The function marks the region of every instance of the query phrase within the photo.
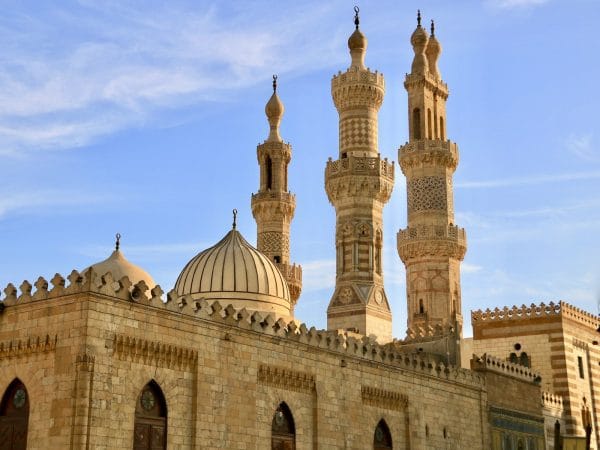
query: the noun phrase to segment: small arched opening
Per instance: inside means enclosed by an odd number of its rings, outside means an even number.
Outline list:
[[[272,427],[271,450],[295,450],[295,427],[293,417],[289,408],[285,402],[282,402],[275,411],[272,421]]]
[[[29,411],[29,399],[27,390],[22,382],[17,378],[11,382],[5,392],[0,405],[0,448],[10,450],[25,450],[27,446],[28,423]]]
[[[272,187],[273,180],[272,165],[272,161],[271,159],[268,155],[266,158],[265,170],[266,168],[266,189],[271,191]]]
[[[421,122],[420,109],[418,108],[414,108],[412,116],[412,117],[413,139],[417,139],[415,140],[421,139]]]
[[[373,443],[374,450],[387,450],[393,448],[392,444],[392,440],[390,431],[385,421],[386,420],[381,419],[378,424],[375,430],[374,437],[374,445]]]
[[[432,130],[432,118],[431,109],[428,108],[427,113],[427,117],[428,135],[428,139],[433,139]]]
[[[134,432],[134,450],[165,450],[167,447],[167,408],[164,396],[158,384],[154,381],[150,381],[142,390],[136,402]]]

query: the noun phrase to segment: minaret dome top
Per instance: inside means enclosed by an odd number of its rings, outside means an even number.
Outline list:
[[[269,122],[270,128],[270,133],[267,141],[273,141],[280,142],[282,139],[279,133],[279,126],[285,109],[283,104],[277,94],[277,75],[273,75],[273,93],[265,107],[265,112]]]
[[[349,38],[348,41],[348,46],[352,59],[351,68],[365,69],[364,61],[367,45],[367,37],[359,30],[359,8],[355,6],[354,10],[355,12],[354,22],[355,26],[355,30]]]

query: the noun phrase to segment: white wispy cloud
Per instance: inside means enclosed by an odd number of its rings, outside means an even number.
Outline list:
[[[93,206],[102,203],[107,203],[115,199],[106,194],[99,195],[88,193],[57,190],[38,190],[40,191],[10,192],[5,192],[0,195],[0,219],[9,214],[20,213],[35,213],[46,212],[51,210],[56,211],[66,207],[72,208],[77,206],[86,207]]]
[[[332,259],[326,259],[311,261],[302,264],[303,278],[303,292],[307,292],[335,287],[336,262]]]
[[[163,110],[200,102],[226,98],[239,89],[266,79],[274,72],[287,73],[296,70],[309,70],[331,64],[345,56],[333,51],[336,43],[323,44],[315,16],[328,15],[332,7],[313,5],[308,15],[298,6],[277,8],[272,17],[262,17],[250,8],[231,14],[222,14],[218,7],[172,5],[148,7],[144,4],[79,2],[76,16],[69,7],[51,9],[36,19],[23,14],[8,14],[0,19],[0,40],[12,43],[3,49],[3,62],[0,66],[0,154],[12,154],[25,151],[53,148],[68,148],[84,145],[98,137],[131,126],[145,124]],[[276,20],[287,14],[296,19]]]
[[[525,177],[506,178],[493,180],[471,181],[456,182],[455,187],[467,189],[488,188],[493,188],[514,187],[528,185],[533,185],[551,183],[588,180],[595,179],[600,179],[600,170],[595,171],[577,172],[558,174],[536,175]]]
[[[545,4],[549,2],[549,0],[489,0],[487,3],[497,8],[505,9],[524,8],[528,8],[538,6]]]
[[[588,132],[587,134],[577,135],[573,134],[569,136],[566,142],[567,149],[572,153],[585,161],[592,162],[600,162],[600,151],[593,146],[593,134]]]
[[[476,273],[481,271],[482,267],[478,265],[463,262],[461,265],[461,272],[467,274]]]

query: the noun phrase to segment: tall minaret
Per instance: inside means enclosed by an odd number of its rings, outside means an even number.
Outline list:
[[[358,8],[355,8],[355,30],[348,41],[351,57],[351,65],[345,73],[340,73],[332,78],[332,97],[339,114],[339,159],[334,161],[330,158],[325,169],[325,186],[329,201],[333,204],[336,210],[336,287],[328,308],[328,330],[345,329],[368,335],[376,335],[381,343],[392,339],[392,318],[383,283],[382,260],[383,225],[382,216],[384,204],[389,200],[394,184],[394,164],[386,159],[382,160],[378,150],[378,111],[384,98],[384,79],[382,74],[370,71],[364,64],[367,40],[359,29]]]
[[[433,20],[431,24],[431,37],[422,26],[419,11],[417,28],[412,35],[411,41],[415,54],[410,75],[406,75],[404,85],[408,93],[409,143],[399,148],[399,160],[401,169],[407,180],[408,228],[399,231],[397,238],[398,253],[406,267],[406,281],[409,328],[443,325],[456,325],[459,333],[462,329],[460,272],[460,264],[466,252],[466,235],[464,230],[455,225],[454,218],[452,178],[459,160],[457,145],[446,139],[446,102],[448,95],[448,87],[441,79],[437,64],[442,47],[435,37]]]
[[[260,169],[260,184],[259,191],[252,195],[251,204],[253,215],[257,223],[257,248],[274,262],[287,280],[292,301],[291,309],[292,311],[300,295],[302,284],[302,271],[301,266],[290,263],[290,225],[293,218],[296,204],[295,195],[288,192],[288,165],[291,159],[291,145],[283,141],[279,133],[279,127],[284,111],[284,107],[276,92],[277,86],[277,76],[273,75],[273,93],[266,105],[265,110],[270,126],[270,134],[265,142],[257,146],[257,156]]]

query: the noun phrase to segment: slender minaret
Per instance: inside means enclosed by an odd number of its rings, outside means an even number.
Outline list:
[[[389,200],[394,184],[394,164],[386,159],[382,160],[378,150],[378,111],[384,98],[384,79],[382,74],[370,71],[364,64],[367,40],[359,28],[358,8],[355,8],[355,30],[348,41],[351,57],[351,65],[345,73],[340,73],[332,78],[332,97],[339,114],[339,159],[334,161],[330,158],[325,169],[325,186],[329,201],[333,204],[336,210],[336,286],[328,308],[328,330],[345,329],[368,335],[375,334],[380,342],[390,341],[392,336],[392,318],[383,283],[382,260],[383,225],[382,216],[384,204]]]
[[[446,102],[448,95],[448,87],[441,79],[437,64],[442,47],[435,37],[433,20],[431,24],[431,37],[422,26],[419,11],[417,28],[410,38],[415,54],[410,75],[406,75],[404,85],[408,93],[409,143],[399,148],[399,160],[401,169],[407,181],[408,227],[398,232],[397,239],[398,253],[406,268],[406,281],[409,328],[443,325],[457,326],[459,334],[462,329],[460,272],[460,264],[466,252],[466,232],[454,224],[452,177],[459,161],[457,145],[446,139]]]
[[[283,142],[279,132],[279,127],[284,111],[284,107],[276,92],[277,86],[277,76],[273,75],[273,93],[266,105],[265,110],[270,126],[270,132],[266,141],[257,146],[257,156],[260,169],[260,186],[258,192],[252,195],[251,204],[253,215],[257,223],[257,248],[275,263],[287,281],[292,302],[291,311],[292,311],[300,295],[302,284],[302,271],[301,266],[290,263],[290,225],[293,218],[296,204],[295,195],[288,192],[288,166],[291,159],[291,144]]]

